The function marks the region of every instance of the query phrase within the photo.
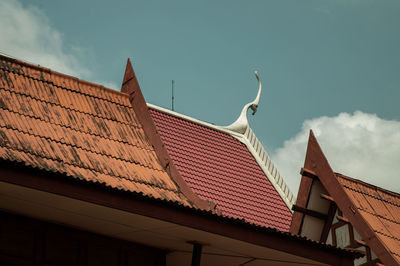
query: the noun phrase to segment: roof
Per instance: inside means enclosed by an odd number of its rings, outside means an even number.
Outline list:
[[[248,222],[285,231],[289,230],[292,214],[284,199],[275,187],[247,146],[227,130],[222,130],[215,126],[189,118],[153,105],[149,105],[151,114],[160,135],[171,157],[182,176],[189,185],[201,198],[214,201],[223,214],[237,218],[242,218]]]
[[[108,89],[102,86],[84,81],[37,66],[6,57],[0,55],[0,160],[21,161],[28,165],[48,170],[64,173],[72,177],[90,182],[101,183],[115,189],[142,193],[153,198],[175,201],[187,206],[194,205],[182,192],[179,187],[162,166],[156,152],[145,133],[127,94]]]
[[[364,182],[341,174],[336,174],[337,179],[341,183],[352,202],[359,212],[362,218],[373,230],[379,239],[389,250],[391,254],[400,265],[400,195],[398,194]]]
[[[17,185],[89,202],[164,220],[177,221],[180,214],[180,223],[189,226],[193,223],[198,228],[218,233],[222,231],[229,237],[238,237],[238,231],[245,242],[275,247],[275,243],[279,242],[280,250],[291,253],[290,247],[295,242],[326,251],[352,257],[360,254],[328,246],[270,228],[250,223],[246,220],[218,215],[204,208],[192,208],[194,201],[188,197],[186,189],[174,171],[174,166],[160,146],[161,141],[151,130],[155,131],[148,119],[146,123],[147,106],[138,92],[137,82],[129,61],[123,83],[123,93],[118,92],[37,66],[6,57],[0,55],[0,160],[0,181]],[[298,254],[315,258],[306,247]],[[276,241],[271,241],[275,235]],[[266,238],[264,233],[270,236]]]

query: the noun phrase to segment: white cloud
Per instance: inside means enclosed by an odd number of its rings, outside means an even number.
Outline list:
[[[93,75],[79,58],[82,60],[85,48],[69,46],[71,52],[66,52],[63,36],[58,30],[52,27],[49,20],[44,12],[33,6],[25,6],[16,0],[0,0],[0,52],[13,57],[49,68],[59,72],[85,79],[90,79]],[[111,82],[97,80],[95,82],[112,89],[119,90],[119,86]]]
[[[26,7],[15,0],[2,0],[0,3],[0,26],[0,52],[23,60],[42,65],[63,73],[81,77],[86,77],[91,73],[78,61],[79,55],[79,49],[74,49],[76,54],[66,53],[64,48],[62,34],[51,27],[49,21],[44,13],[38,9],[32,6]]]
[[[299,173],[300,169],[304,165],[305,153],[308,140],[309,130],[312,129],[333,170],[340,173],[350,176],[395,192],[400,192],[400,122],[385,120],[376,116],[375,114],[368,114],[357,110],[354,114],[342,113],[334,117],[321,117],[305,121],[300,132],[292,138],[284,142],[283,147],[277,149],[272,157],[280,172],[287,182],[293,193],[297,194],[301,177]]]

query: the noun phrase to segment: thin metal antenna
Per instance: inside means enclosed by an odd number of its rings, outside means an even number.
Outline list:
[[[172,111],[174,111],[174,80],[172,80]]]

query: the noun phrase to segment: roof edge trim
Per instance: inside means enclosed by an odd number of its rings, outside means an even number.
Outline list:
[[[174,116],[193,123],[198,124],[217,131],[228,134],[234,136],[241,136],[241,134],[232,131],[216,125],[203,121],[194,118],[183,114],[172,111],[163,107],[158,106],[147,102],[147,106],[152,109],[159,111],[166,114]]]

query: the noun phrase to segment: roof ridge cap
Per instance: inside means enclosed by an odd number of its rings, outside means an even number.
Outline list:
[[[147,106],[152,109],[163,113],[177,117],[186,121],[191,122],[198,125],[207,127],[208,128],[230,135],[239,135],[239,133],[233,131],[225,128],[221,126],[216,125],[209,122],[203,121],[193,117],[174,111],[168,109],[151,103],[146,102]]]

